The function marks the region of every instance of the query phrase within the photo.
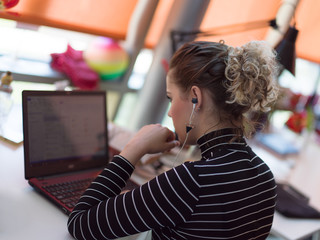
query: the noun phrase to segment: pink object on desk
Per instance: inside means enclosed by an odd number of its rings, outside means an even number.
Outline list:
[[[20,0],[0,0],[0,10],[4,9],[8,9],[13,7],[17,5],[19,1]]]
[[[58,71],[66,74],[70,79],[74,85],[82,89],[92,90],[97,88],[98,83],[100,79],[99,75],[88,66],[83,57],[83,51],[74,50],[69,44],[65,53],[55,53],[51,54],[52,60],[50,65],[54,69]]]

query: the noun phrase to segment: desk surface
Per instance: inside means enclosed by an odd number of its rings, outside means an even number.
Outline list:
[[[62,212],[32,189],[24,178],[23,159],[23,146],[15,147],[1,141],[0,146],[0,210],[1,214],[0,221],[0,238],[9,240],[20,239],[72,239],[67,232],[66,226],[67,216]]]
[[[286,182],[293,186],[301,192],[310,198],[310,205],[319,210],[320,210],[320,190],[319,186],[320,180],[320,145],[315,140],[315,135],[305,136],[295,143],[301,146],[299,154],[283,157],[279,157],[259,146],[255,145],[252,146],[254,150],[270,167],[277,181],[282,182]],[[309,220],[307,219],[303,220],[284,217],[284,216],[276,212],[273,223],[272,232],[275,235],[287,239],[298,240],[310,236],[310,234],[320,231],[320,220]]]
[[[21,239],[31,240],[44,239],[48,240],[67,239],[72,239],[69,235],[66,228],[67,216],[56,207],[32,189],[24,178],[23,161],[23,146],[14,146],[0,140],[0,235],[0,239],[12,240]],[[277,179],[285,180],[307,195],[311,198],[311,204],[318,209],[320,209],[320,188],[319,190],[320,176],[319,172],[320,166],[320,147],[316,144],[310,144],[298,156],[280,159],[256,145],[252,148],[267,162]],[[320,220],[306,220],[288,219],[276,213],[272,229],[274,235],[288,239],[300,239],[313,233],[320,230]]]

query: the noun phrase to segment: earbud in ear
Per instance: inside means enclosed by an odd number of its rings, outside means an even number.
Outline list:
[[[192,123],[192,119],[195,111],[195,107],[198,102],[198,99],[196,98],[192,98],[193,108],[192,107],[192,112],[189,119],[189,122],[186,126],[186,133],[187,133],[193,129],[194,127]]]
[[[197,104],[198,103],[198,99],[196,98],[192,98],[192,102],[193,104]]]

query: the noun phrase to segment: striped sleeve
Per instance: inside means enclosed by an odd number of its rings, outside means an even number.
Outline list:
[[[165,227],[173,227],[178,224],[186,222],[191,216],[198,201],[197,192],[199,192],[199,187],[196,180],[197,175],[193,172],[194,168],[189,168],[184,165],[182,165],[158,176],[152,180],[133,190],[124,194],[120,194],[121,189],[132,172],[133,168],[129,171],[131,164],[120,156],[116,156],[113,160],[91,185],[81,198],[74,210],[69,216],[68,225],[68,229],[71,235],[78,239],[113,239],[134,234],[152,229],[157,229]]]

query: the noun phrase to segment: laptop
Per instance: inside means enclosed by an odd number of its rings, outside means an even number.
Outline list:
[[[31,186],[63,210],[66,214],[70,214],[76,203],[84,191],[108,163],[111,155],[115,154],[115,152],[110,152],[108,145],[108,134],[106,100],[106,91],[22,91],[23,122],[24,144],[25,178]]]

